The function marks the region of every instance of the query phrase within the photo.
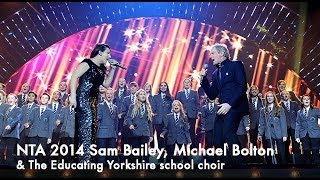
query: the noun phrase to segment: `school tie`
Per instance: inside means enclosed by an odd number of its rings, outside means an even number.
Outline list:
[[[289,110],[290,112],[289,103],[289,102],[285,102],[285,106],[288,112]]]
[[[26,99],[25,94],[22,94],[22,103],[25,103]]]
[[[189,99],[189,93],[190,95],[189,90],[186,90],[186,94],[185,92],[186,96],[186,99]]]
[[[57,105],[55,104],[53,104],[53,112],[56,113],[57,109]]]
[[[163,94],[162,95],[162,105],[165,106],[165,96],[167,95]]]
[[[178,125],[179,123],[179,119],[178,114],[175,114],[175,124]]]
[[[307,114],[308,116],[307,112],[307,109],[305,107],[303,113],[305,119],[307,119]]]
[[[110,113],[113,114],[113,109],[112,104],[109,104]]]
[[[41,118],[45,110],[45,108],[41,108],[40,115]]]
[[[123,94],[123,90],[119,90],[119,98],[121,98]]]
[[[272,107],[268,107],[268,110],[270,118],[272,117]]]
[[[135,96],[131,95],[131,103],[134,104],[134,97]]]
[[[255,110],[257,110],[257,98],[256,97],[252,99],[252,102]]]
[[[142,117],[145,113],[145,108],[144,104],[141,104],[140,109]]]
[[[28,111],[30,111],[32,105],[30,103],[28,106]]]

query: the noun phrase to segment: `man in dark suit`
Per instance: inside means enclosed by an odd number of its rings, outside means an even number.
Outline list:
[[[248,101],[246,93],[247,87],[246,73],[245,72],[244,67],[241,61],[231,61],[229,51],[226,45],[222,44],[214,44],[211,50],[210,58],[217,67],[212,76],[212,82],[211,86],[210,83],[206,76],[207,72],[207,68],[203,68],[200,72],[201,80],[201,85],[208,97],[208,98],[212,100],[218,97],[220,103],[219,108],[214,129],[214,146],[217,148],[222,148],[224,143],[227,142],[230,152],[232,152],[233,143],[234,144],[240,145],[236,132],[238,128],[241,118],[245,115],[249,114],[249,110]],[[237,165],[240,163],[240,159],[234,156],[231,156],[232,160],[232,165]]]
[[[300,109],[298,102],[292,101],[290,95],[291,94],[287,91],[282,91],[281,96],[282,100],[280,102],[282,106],[285,110],[285,114],[287,123],[287,127],[288,139],[285,143],[285,148],[286,158],[287,162],[291,163],[300,164],[301,162],[301,157],[300,144],[295,141],[295,131],[296,125],[297,113]],[[293,159],[291,158],[290,151],[290,142],[292,146]],[[291,142],[290,140],[291,137]]]
[[[18,107],[22,107],[23,105],[27,104],[28,92],[29,94],[30,88],[30,84],[26,83],[24,83],[21,88],[21,94],[18,95]]]
[[[191,79],[189,78],[185,78],[183,82],[184,88],[184,89],[178,92],[176,96],[176,100],[179,100],[183,105],[187,115],[189,124],[190,124],[190,133],[192,142],[191,147],[194,148],[199,146],[199,145],[196,140],[196,130],[195,132],[196,121],[198,117],[198,113],[200,116],[200,103],[199,99],[198,92],[191,89]]]
[[[64,104],[65,101],[69,95],[67,92],[67,83],[64,81],[63,81],[59,83],[60,100],[60,103],[63,104]]]
[[[286,82],[283,80],[279,80],[277,83],[278,94],[277,92],[276,96],[279,103],[282,100],[281,95],[282,92],[285,91],[286,91],[286,87]],[[293,91],[288,91],[286,92],[289,92],[289,94],[291,98],[291,100],[297,102],[299,104],[301,103],[299,99]]]
[[[118,126],[118,110],[117,106],[113,104],[114,92],[112,88],[107,88],[105,91],[105,100],[101,103],[98,104],[98,118],[99,124],[97,134],[97,141],[98,149],[105,148],[111,148],[115,149],[117,148]],[[100,163],[102,163],[105,165],[107,164],[107,160],[115,160],[117,163],[117,160],[115,156],[110,156],[98,155],[98,159],[96,160]]]

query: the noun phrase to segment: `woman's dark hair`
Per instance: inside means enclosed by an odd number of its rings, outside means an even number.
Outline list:
[[[165,84],[167,86],[167,90],[165,91],[166,97],[166,99],[173,99],[173,98],[170,93],[169,87],[167,82],[164,81],[160,83],[159,86],[158,90],[158,94],[162,93],[161,92],[160,88],[161,84]]]
[[[90,58],[92,58],[98,55],[100,50],[101,53],[102,52],[104,52],[107,48],[110,49],[110,46],[106,44],[97,44],[94,48],[91,53]]]
[[[313,109],[314,107],[311,100],[311,96],[308,94],[303,94],[301,97],[300,102],[301,100],[301,110],[304,106],[303,103],[303,99],[304,97],[308,97],[310,100],[310,108]]]

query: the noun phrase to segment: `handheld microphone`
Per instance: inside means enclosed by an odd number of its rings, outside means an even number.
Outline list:
[[[113,59],[109,59],[108,61],[110,64],[111,65],[118,67],[122,69],[126,69],[127,68],[122,65],[117,61]]]
[[[203,69],[208,69],[208,64],[204,64],[203,67]]]

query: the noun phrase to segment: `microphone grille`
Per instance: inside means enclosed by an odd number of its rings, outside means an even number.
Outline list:
[[[208,67],[208,64],[204,64],[203,67],[205,69],[209,68]]]

